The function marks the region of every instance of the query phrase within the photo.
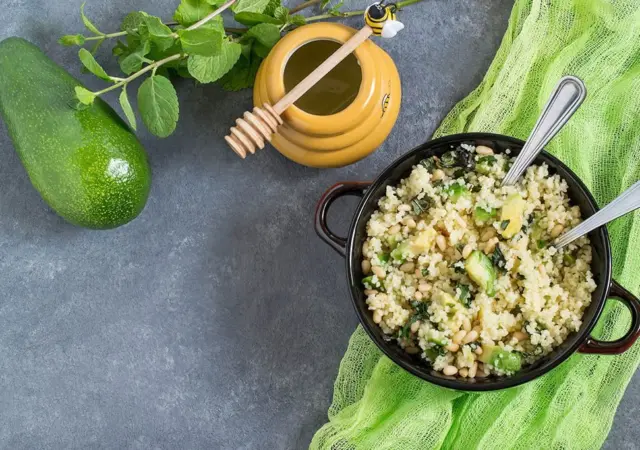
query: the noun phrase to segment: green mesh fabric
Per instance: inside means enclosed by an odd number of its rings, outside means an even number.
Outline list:
[[[586,183],[600,205],[606,204],[640,177],[640,0],[517,0],[503,42],[483,82],[445,118],[436,136],[468,131],[491,131],[526,139],[551,91],[561,76],[572,73],[584,80],[588,91],[587,99],[569,123],[547,148],[572,168]],[[317,432],[311,444],[311,449],[540,449],[591,449],[600,447],[608,434],[616,408],[640,360],[640,344],[620,356],[576,355],[545,376],[519,387],[488,393],[466,393],[443,389],[412,376],[383,356],[362,329],[358,328],[351,339],[337,378],[328,423]],[[631,214],[610,224],[615,278],[632,292],[639,294],[640,242],[640,214]],[[628,324],[628,311],[611,300],[598,324],[599,337],[609,339],[622,336]]]

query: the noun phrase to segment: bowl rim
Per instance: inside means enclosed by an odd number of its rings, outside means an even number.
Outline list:
[[[358,225],[363,218],[365,206],[369,205],[374,192],[389,179],[396,168],[406,160],[421,152],[441,145],[456,144],[482,140],[492,141],[506,141],[520,147],[524,145],[524,141],[514,137],[493,133],[473,132],[448,135],[425,142],[397,158],[384,169],[380,173],[367,189],[355,210],[348,232],[345,260],[348,285],[352,302],[361,325],[368,335],[382,352],[396,364],[417,377],[443,387],[461,391],[489,391],[505,389],[521,385],[537,378],[552,370],[571,357],[589,337],[602,313],[608,296],[612,278],[612,260],[609,236],[605,225],[594,231],[602,242],[604,263],[604,275],[605,285],[602,296],[599,300],[592,320],[573,335],[574,342],[560,353],[553,356],[545,363],[521,375],[516,374],[491,381],[475,384],[437,376],[431,374],[431,369],[427,369],[398,358],[390,349],[390,344],[397,346],[394,340],[386,341],[372,330],[366,319],[367,309],[358,301],[357,290],[361,288],[354,276],[355,271],[353,257],[355,249],[354,239]],[[592,194],[579,177],[568,167],[556,157],[544,150],[540,154],[554,165],[563,169],[570,175],[571,179],[565,179],[567,183],[575,184],[581,191],[594,212],[598,210],[598,206]]]

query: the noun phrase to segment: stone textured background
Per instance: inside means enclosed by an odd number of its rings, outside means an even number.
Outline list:
[[[295,165],[270,148],[241,162],[221,140],[234,119],[251,105],[251,92],[227,93],[216,87],[180,82],[181,119],[176,134],[162,141],[143,132],[139,135],[147,149],[154,176],[151,197],[141,217],[116,231],[89,231],[68,225],[48,208],[30,184],[2,124],[0,130],[0,449],[117,448],[297,449],[307,446],[315,430],[325,422],[338,364],[357,321],[347,295],[343,260],[316,237],[311,226],[314,206],[323,191],[338,180],[370,180],[397,157],[428,138],[451,107],[477,85],[491,61],[506,27],[511,0],[426,0],[401,14],[407,28],[398,38],[381,44],[393,57],[403,78],[404,100],[398,123],[384,145],[368,159],[340,170],[317,170]],[[93,88],[103,85],[91,76],[80,74],[76,51],[56,44],[59,35],[82,32],[78,0],[0,0],[4,17],[0,37],[22,36],[41,46],[47,54]],[[125,13],[138,8],[169,19],[177,0],[90,0],[85,11],[102,30],[115,30]],[[622,403],[607,448],[638,448],[637,416],[640,387],[637,376]],[[335,207],[331,218],[337,229],[345,230],[354,204],[344,201]],[[113,73],[118,72],[106,48],[97,57]],[[346,3],[354,10],[367,4],[359,0]],[[106,97],[115,106],[116,94]]]

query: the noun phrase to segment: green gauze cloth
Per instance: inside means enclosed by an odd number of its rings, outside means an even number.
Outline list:
[[[579,175],[589,188],[600,205],[605,205],[640,178],[640,0],[516,0],[503,43],[481,85],[452,110],[437,132],[437,136],[469,131],[495,132],[526,139],[554,86],[563,75],[572,74],[581,78],[587,86],[587,98],[579,110],[547,148]],[[329,422],[318,431],[311,444],[312,449],[502,449],[593,449],[601,447],[608,433],[618,404],[640,358],[640,344],[620,356],[576,355],[545,376],[516,388],[486,393],[467,393],[444,389],[414,377],[385,358],[362,329],[358,328],[352,337],[340,368],[329,413]],[[613,271],[615,279],[634,293],[639,293],[640,245],[640,214],[630,214],[609,225],[613,251]],[[598,324],[598,336],[604,339],[621,336],[628,325],[629,312],[617,302],[610,301]]]

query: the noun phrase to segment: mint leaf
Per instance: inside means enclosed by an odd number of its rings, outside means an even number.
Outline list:
[[[96,94],[92,92],[81,86],[75,86],[75,93],[76,97],[81,104],[86,105],[92,105],[96,97]]]
[[[241,53],[241,45],[236,43],[225,40],[222,44],[221,50],[217,55],[208,57],[196,55],[188,57],[188,70],[190,75],[198,81],[202,83],[210,83],[216,81],[228,72],[235,65],[239,58]]]
[[[235,15],[234,19],[238,22],[244,25],[249,26],[258,25],[256,24],[264,23],[281,24],[281,22],[277,19],[268,15],[259,13],[251,12],[242,12]]]
[[[243,89],[252,87],[254,83],[256,74],[259,68],[261,61],[259,58],[254,58],[251,62],[241,57],[233,68],[218,81],[224,90],[231,91],[237,91]]]
[[[83,35],[77,34],[79,35],[68,35],[61,37],[58,41],[58,43],[64,46],[79,46],[84,45],[85,41],[85,39]]]
[[[119,101],[125,115],[129,123],[134,131],[137,131],[137,124],[136,117],[129,100],[126,89],[126,84],[123,88],[121,93],[119,97]]]
[[[280,6],[281,6],[281,0],[270,0],[265,9],[263,13],[267,15],[273,16],[276,8]]]
[[[112,81],[111,77],[109,76],[95,59],[93,55],[86,49],[82,48],[79,52],[78,56],[85,68],[90,72],[96,76],[106,81]]]
[[[325,9],[328,4],[329,6],[329,4],[331,0],[322,0],[320,4],[321,9]]]
[[[182,0],[174,15],[174,19],[180,24],[187,27],[197,22],[213,12],[217,8],[213,6],[205,0]]]
[[[85,9],[86,2],[82,4],[80,9],[81,15],[82,20],[86,28],[94,34],[100,36],[105,36],[103,35],[105,34],[98,30],[96,26],[87,18],[84,12],[84,7]]]
[[[149,41],[145,41],[140,48],[139,47],[134,51],[128,55],[121,58],[119,62],[121,70],[126,74],[129,75],[140,70],[143,64],[148,60],[144,57],[149,53],[151,45]]]
[[[207,57],[216,55],[219,52],[222,45],[223,35],[217,29],[202,27],[194,30],[182,30],[178,31],[183,50],[186,53],[192,55],[198,55]]]
[[[233,13],[250,12],[254,12],[261,13],[265,10],[268,5],[270,0],[238,0],[232,7]]]
[[[270,49],[272,47],[277,43],[280,38],[280,31],[279,27],[273,24],[259,24],[252,27],[247,31],[243,37],[243,39],[255,38],[258,42]]]
[[[289,17],[288,22],[290,24],[297,26],[301,26],[306,24],[306,19],[304,16],[300,15],[294,15]]]
[[[164,51],[172,46],[174,42],[173,31],[168,26],[164,25],[158,17],[153,16],[149,16],[144,19],[145,25],[149,35],[149,39],[158,47],[160,51]]]
[[[271,48],[264,45],[259,42],[254,42],[252,49],[253,53],[257,56],[261,58],[266,58],[270,52]]]
[[[123,41],[118,40],[112,49],[112,54],[115,56],[119,56],[123,55],[129,51],[128,47],[122,42]]]
[[[289,14],[289,9],[285,7],[281,6],[279,6],[274,10],[273,15],[273,17],[281,23],[283,24],[288,22]]]
[[[138,106],[144,123],[151,133],[161,138],[169,136],[175,130],[179,115],[179,106],[177,94],[172,84],[166,77],[155,75],[145,80],[140,87],[138,91]]]
[[[140,11],[135,11],[130,13],[124,18],[120,28],[122,31],[126,31],[128,33],[136,33],[140,25],[144,23],[145,19],[148,15],[147,13]]]

